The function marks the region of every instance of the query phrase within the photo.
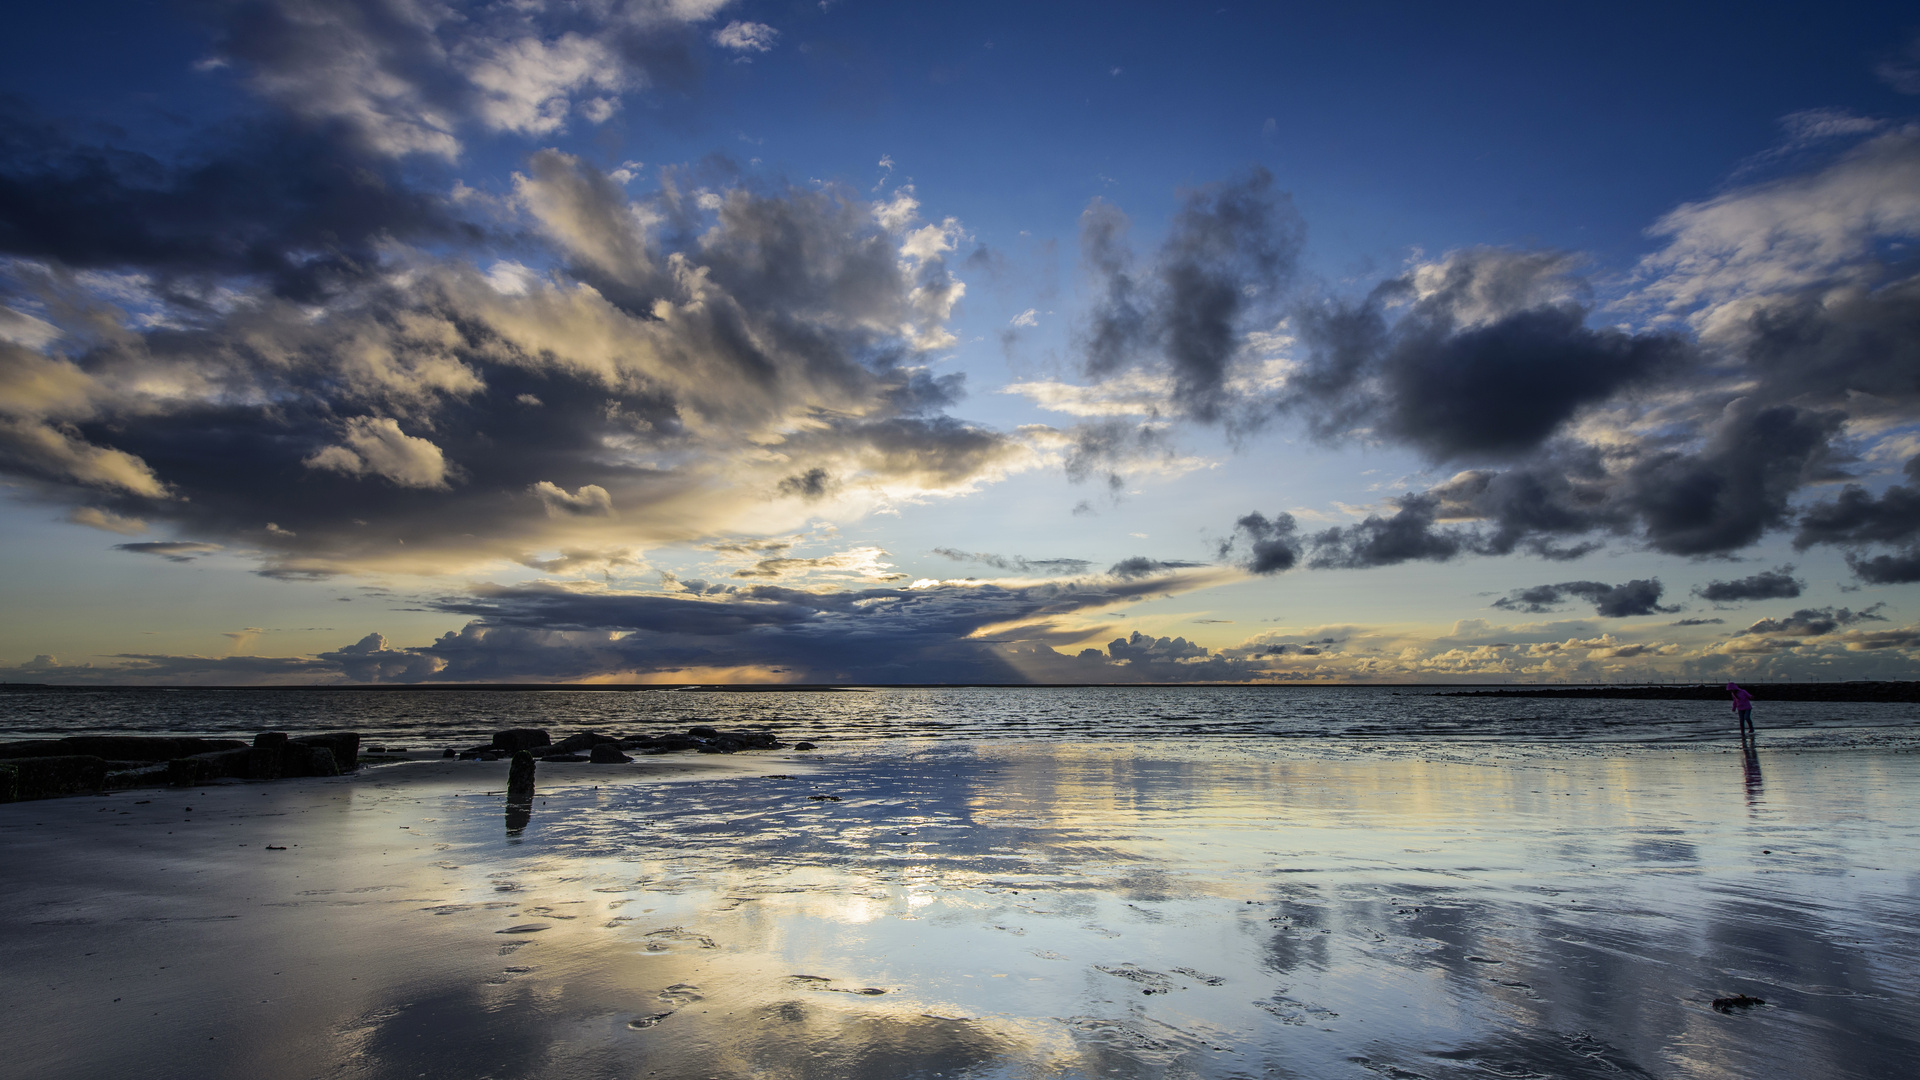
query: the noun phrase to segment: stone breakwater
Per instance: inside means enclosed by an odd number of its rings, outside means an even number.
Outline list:
[[[88,736],[0,743],[0,803],[150,786],[187,786],[226,778],[264,780],[288,777],[335,776],[358,769],[359,734],[348,731],[291,737],[283,732],[262,732],[249,745],[239,740],[176,737]]]
[[[362,755],[361,735],[350,731],[291,736],[284,732],[261,732],[250,745],[240,740],[186,737],[86,736],[0,743],[0,803],[144,787],[189,786],[224,780],[273,780],[285,778],[341,776],[363,765],[412,760],[413,754],[384,746],[368,746]],[[688,750],[726,755],[744,750],[787,748],[767,730],[727,731],[696,725],[683,734],[635,735],[580,732],[555,741],[545,729],[522,728],[499,731],[488,745],[444,749],[443,757],[494,761],[523,752],[542,761],[617,764],[634,761],[630,753],[656,755]],[[794,749],[811,750],[815,744],[801,741]]]
[[[705,753],[729,754],[752,749],[782,749],[788,747],[767,730],[721,731],[709,726],[693,726],[684,734],[650,735],[616,735],[593,732],[578,732],[555,743],[546,729],[512,729],[496,733],[491,743],[445,753],[464,759],[495,760],[523,751],[538,759],[553,762],[623,763],[633,760],[626,751],[634,751],[646,756],[689,750]],[[814,743],[797,743],[794,748],[802,750],[814,749]]]

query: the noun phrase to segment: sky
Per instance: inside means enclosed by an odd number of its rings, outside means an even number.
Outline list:
[[[730,3],[725,0],[162,0],[37,6],[11,15],[0,67],[0,681],[92,684],[1548,682],[1915,678],[1920,667],[1920,16],[1897,4],[1321,5]]]

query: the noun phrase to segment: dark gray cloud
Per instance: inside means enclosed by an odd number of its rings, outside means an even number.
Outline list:
[[[1244,516],[1237,521],[1233,532],[1219,547],[1219,559],[1229,559],[1244,547],[1246,553],[1240,564],[1251,573],[1264,575],[1283,572],[1293,568],[1302,556],[1302,544],[1294,517],[1283,512],[1269,518],[1257,511]]]
[[[1134,630],[1128,637],[1112,640],[1107,647],[1108,655],[1112,660],[1134,662],[1174,661],[1203,658],[1210,655],[1209,650],[1183,638],[1157,638]]]
[[[1786,618],[1758,620],[1744,629],[1734,632],[1736,637],[1753,636],[1812,637],[1830,634],[1841,628],[1862,622],[1887,620],[1878,612],[1885,607],[1884,603],[1878,603],[1859,611],[1844,608],[1799,609]]]
[[[1355,525],[1329,528],[1311,537],[1312,555],[1307,565],[1313,568],[1358,569],[1399,564],[1408,561],[1447,561],[1473,548],[1474,537],[1465,529],[1436,527],[1437,499],[1429,495],[1408,494],[1392,501],[1399,507],[1391,516],[1370,515]]]
[[[1224,385],[1253,313],[1271,311],[1294,271],[1305,228],[1288,195],[1273,191],[1272,175],[1258,167],[1244,178],[1188,192],[1152,265],[1139,270],[1126,243],[1127,217],[1110,204],[1096,200],[1082,216],[1082,255],[1100,293],[1080,343],[1086,372],[1099,378],[1142,363],[1165,367],[1173,378],[1173,402],[1182,413],[1207,423],[1221,418],[1231,399]]]
[[[1735,603],[1756,600],[1798,598],[1806,584],[1792,577],[1793,566],[1788,565],[1739,579],[1728,581],[1713,581],[1703,587],[1693,589],[1693,594],[1713,603]]]
[[[1686,618],[1667,624],[1676,627],[1683,627],[1724,624],[1725,619],[1717,618]]]
[[[1657,550],[1680,555],[1721,554],[1756,542],[1766,531],[1789,521],[1791,496],[1805,483],[1837,477],[1835,453],[1829,444],[1847,418],[1839,412],[1815,412],[1785,405],[1758,407],[1743,398],[1730,404],[1699,452],[1665,451],[1645,456],[1627,471],[1618,500],[1640,519],[1647,539]]]
[[[1920,404],[1920,275],[1883,282],[1872,288],[1819,286],[1758,303],[1740,328],[1745,364],[1763,381],[1767,393],[1781,400],[1799,401],[1818,407],[1850,406],[1869,412]]]
[[[816,501],[833,493],[840,486],[825,468],[817,466],[802,473],[782,478],[776,488],[782,496],[797,497],[809,501]]]
[[[172,162],[99,142],[86,142],[51,122],[35,118],[19,100],[0,98],[0,252],[80,269],[134,269],[159,276],[159,287],[175,299],[194,307],[220,277],[259,279],[281,297],[314,301],[381,268],[380,245],[393,241],[465,247],[485,239],[486,231],[461,216],[445,197],[417,189],[392,161],[360,149],[336,128],[257,119],[203,137],[203,145]]]
[[[943,547],[933,549],[933,553],[957,562],[972,562],[1007,571],[1073,575],[1085,572],[1093,564],[1089,560],[1066,558],[1032,559],[1022,556],[1005,556],[982,552],[967,552],[956,549]]]
[[[1892,485],[1876,497],[1857,484],[1847,484],[1834,499],[1813,504],[1802,512],[1793,544],[1800,551],[1821,543],[1851,548],[1847,555],[1849,565],[1861,580],[1874,584],[1899,584],[1920,581],[1920,547],[1913,546],[1920,537],[1920,455],[1905,464],[1906,484]],[[1871,555],[1861,549],[1878,544],[1909,545],[1904,551]]]
[[[1657,579],[1637,579],[1616,585],[1593,581],[1578,581],[1536,586],[1515,590],[1508,596],[1495,601],[1491,607],[1534,614],[1555,611],[1570,598],[1578,598],[1593,604],[1598,615],[1609,619],[1678,612],[1681,608],[1659,606],[1663,585]]]
[[[178,563],[192,562],[195,557],[221,550],[219,545],[196,542],[177,542],[133,542],[114,545],[115,549],[134,553],[154,555]]]
[[[1672,334],[1634,334],[1586,326],[1590,308],[1573,298],[1584,291],[1564,254],[1474,249],[1378,286],[1357,306],[1333,302],[1302,309],[1297,322],[1308,354],[1303,368],[1290,382],[1284,405],[1304,413],[1311,428],[1325,438],[1345,438],[1357,427],[1413,447],[1434,461],[1512,458],[1536,449],[1583,407],[1608,400],[1627,388],[1679,371],[1692,361],[1692,346]]]
[[[1112,565],[1107,572],[1112,576],[1125,580],[1163,575],[1176,570],[1196,568],[1207,564],[1181,561],[1165,561],[1152,559],[1142,556],[1135,556],[1120,561]]]
[[[688,595],[589,593],[549,586],[489,586],[429,602],[437,610],[468,616],[472,622],[426,647],[375,657],[382,664],[399,665],[409,657],[430,657],[431,679],[563,678],[618,671],[656,673],[697,668],[762,668],[803,681],[918,682],[1024,682],[1030,678],[1010,662],[1008,645],[1057,640],[1051,619],[1165,592],[1173,583],[1163,576],[1143,580],[1100,579],[1026,586],[960,585],[816,592],[771,585],[743,585],[720,592],[694,587]],[[1000,627],[992,641],[970,636],[986,626]],[[430,677],[416,666],[407,678]]]
[[[1920,551],[1909,550],[1904,552],[1871,556],[1851,554],[1847,557],[1848,565],[1861,580],[1873,584],[1900,584],[1920,582]]]
[[[1609,478],[1600,455],[1586,447],[1561,446],[1538,462],[1502,471],[1467,470],[1430,489],[1427,494],[1439,500],[1438,515],[1449,520],[1477,520],[1485,525],[1473,546],[1482,554],[1507,555],[1518,549],[1554,561],[1574,560],[1602,546],[1598,541],[1565,542],[1596,531],[1625,532],[1631,517],[1608,501]]]

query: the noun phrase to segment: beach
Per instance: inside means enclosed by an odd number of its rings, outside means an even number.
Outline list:
[[[502,812],[506,764],[422,759],[364,768],[353,776],[137,791],[0,806],[0,844],[13,881],[0,900],[12,1071],[38,1077],[750,1077],[1891,1076],[1920,1058],[1910,1019],[1920,1004],[1920,811],[1911,803],[1920,757],[1881,749],[1513,745],[907,739],[604,766],[542,764],[531,820],[511,831]]]

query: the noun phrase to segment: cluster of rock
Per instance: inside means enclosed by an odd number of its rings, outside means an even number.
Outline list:
[[[782,749],[786,746],[765,730],[724,732],[708,726],[693,726],[684,735],[638,736],[583,732],[570,735],[555,743],[545,729],[520,728],[495,733],[492,743],[446,752],[461,759],[496,760],[523,751],[542,761],[557,762],[624,763],[632,760],[627,750],[650,756],[684,750],[729,754],[748,749]],[[812,743],[800,743],[797,749],[813,749]]]
[[[251,746],[239,740],[183,737],[87,736],[0,743],[0,803],[160,785],[188,786],[224,778],[255,779],[340,775],[358,768],[359,734],[342,732],[291,737],[282,731],[259,733]]]

